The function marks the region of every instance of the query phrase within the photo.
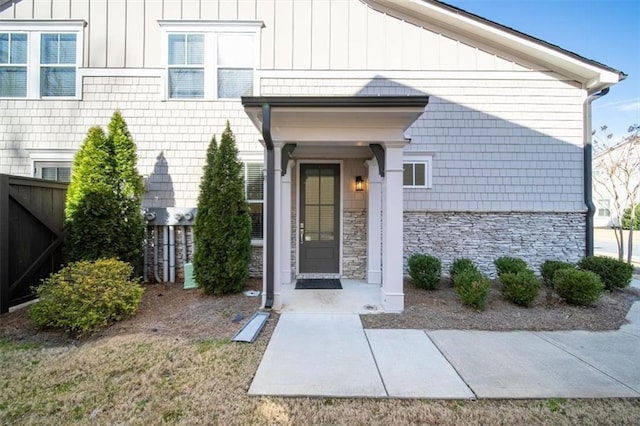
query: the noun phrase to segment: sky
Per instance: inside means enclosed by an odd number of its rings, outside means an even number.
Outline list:
[[[640,0],[443,0],[444,2],[550,43],[623,72],[628,75],[626,79],[612,87],[609,93],[592,104],[592,117],[593,129],[597,131],[597,135],[603,135],[599,126],[608,125],[608,133],[614,134],[612,141],[618,141],[627,134],[627,130],[631,124],[640,124]]]

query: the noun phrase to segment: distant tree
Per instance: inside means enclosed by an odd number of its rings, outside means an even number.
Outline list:
[[[201,183],[195,227],[194,275],[197,283],[206,293],[221,294],[238,292],[242,290],[248,276],[251,253],[251,223],[248,204],[244,192],[244,178],[242,172],[242,164],[239,160],[234,136],[227,121],[219,146],[212,140],[207,153],[207,161]]]
[[[142,179],[136,168],[137,157],[135,144],[119,111],[115,111],[110,123],[108,136],[100,127],[92,127],[74,159],[71,180],[67,193],[65,212],[65,226],[67,233],[67,256],[69,261],[87,260],[92,261],[102,258],[114,257],[137,266],[141,258],[144,228],[140,210],[143,190]]]
[[[640,193],[640,125],[631,125],[628,130],[628,135],[623,138],[621,142],[615,145],[610,145],[611,134],[606,135],[607,142],[596,140],[597,155],[598,159],[594,166],[600,173],[594,173],[594,180],[599,184],[596,188],[600,196],[605,195],[611,198],[615,220],[613,229],[617,240],[619,260],[624,260],[625,254],[625,236],[623,231],[622,220],[625,210],[635,211]],[[633,232],[636,227],[635,223],[636,215],[630,215],[629,231],[627,245],[627,262],[631,263],[633,248]],[[601,126],[601,132],[607,133],[607,126]]]

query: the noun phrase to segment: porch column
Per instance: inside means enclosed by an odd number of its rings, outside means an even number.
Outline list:
[[[271,246],[274,247],[274,255],[273,259],[274,265],[274,295],[273,310],[280,310],[282,305],[281,280],[281,270],[280,266],[282,261],[281,249],[282,233],[282,222],[280,219],[282,216],[282,187],[281,160],[282,148],[284,144],[280,143],[274,143],[274,158],[275,162],[274,171],[274,200],[267,200],[267,202],[274,202],[274,244]]]
[[[282,215],[280,216],[282,237],[280,246],[281,258],[281,280],[282,284],[289,284],[292,278],[291,265],[291,237],[292,195],[291,190],[292,178],[292,167],[293,161],[289,161],[286,167],[287,169],[286,175],[282,177],[282,191],[281,195],[282,205]]]
[[[404,308],[403,276],[403,149],[405,142],[385,143],[385,176],[382,183],[383,201],[383,213],[382,266],[383,270],[382,285],[382,301],[385,312],[402,312]]]
[[[382,198],[382,179],[379,173],[377,160],[373,159],[365,162],[365,165],[368,169],[368,191],[367,214],[367,283],[372,284],[382,284],[382,273],[381,268],[382,260],[381,256],[382,220],[381,214]]]

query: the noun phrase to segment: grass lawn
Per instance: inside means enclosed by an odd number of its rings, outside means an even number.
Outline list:
[[[239,311],[246,317],[257,309],[260,301],[239,295],[216,298],[156,286],[148,288],[139,316],[115,325],[96,336],[79,340],[66,339],[29,329],[26,314],[17,312],[0,316],[0,369],[0,424],[175,424],[270,425],[343,424],[347,425],[460,424],[547,424],[551,425],[580,424],[637,425],[640,418],[640,400],[624,399],[591,400],[463,401],[248,397],[247,391],[278,319],[274,313],[255,344],[233,343],[228,340],[239,326],[231,321]]]

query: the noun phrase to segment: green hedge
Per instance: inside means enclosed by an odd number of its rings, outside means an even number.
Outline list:
[[[523,306],[529,307],[537,297],[539,292],[540,286],[539,280],[535,277],[534,272],[528,269],[516,273],[508,272],[503,273],[498,277],[501,284],[501,292],[504,297],[514,303]]]
[[[496,268],[498,276],[504,273],[517,273],[523,271],[527,269],[527,265],[525,261],[519,258],[512,257],[504,256],[494,260],[494,264]]]
[[[486,276],[482,275],[479,271],[470,269],[464,269],[456,274],[455,288],[462,301],[463,304],[474,308],[481,311],[485,309],[492,285],[490,280]]]
[[[471,259],[465,258],[458,258],[453,261],[449,269],[449,274],[452,281],[455,286],[456,282],[456,277],[460,272],[465,271],[479,271],[476,265]]]
[[[607,290],[612,290],[618,288],[624,288],[629,286],[633,277],[633,271],[634,269],[632,265],[607,256],[593,256],[583,258],[578,264],[578,268],[584,270],[593,272],[597,274]]]
[[[570,304],[586,306],[591,305],[597,301],[605,288],[598,275],[592,272],[584,270],[568,269],[559,269],[555,274],[553,279],[554,287],[559,296]]]

